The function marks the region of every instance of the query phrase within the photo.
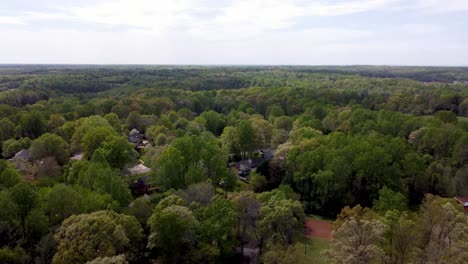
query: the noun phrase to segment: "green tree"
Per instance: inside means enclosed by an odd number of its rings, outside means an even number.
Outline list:
[[[42,135],[38,138],[32,142],[30,149],[30,155],[33,160],[37,160],[42,159],[48,157],[53,157],[58,163],[62,165],[68,162],[70,154],[69,153],[69,147],[65,140],[59,136],[52,134],[47,133]]]
[[[401,212],[406,211],[408,208],[407,204],[408,204],[407,198],[402,194],[398,192],[395,192],[385,186],[379,191],[379,198],[378,200],[374,200],[374,204],[373,209],[377,211],[378,212],[385,214],[386,211],[393,210],[397,210]]]
[[[116,132],[121,132],[122,129],[122,125],[120,120],[118,116],[114,113],[110,113],[105,115],[104,116],[104,120],[105,118],[112,127],[113,127]]]
[[[90,162],[78,173],[78,177],[75,182],[82,186],[101,193],[106,193],[110,194],[113,199],[119,202],[121,206],[127,206],[131,198],[130,191],[127,184],[121,177],[118,171],[112,169],[107,163]]]
[[[125,137],[112,136],[106,139],[102,146],[104,153],[105,158],[112,168],[118,168],[122,169],[126,166],[136,161],[137,157],[137,154],[132,145]]]
[[[47,130],[47,126],[46,122],[40,112],[35,111],[31,111],[33,112],[26,113],[22,115],[20,119],[19,124],[21,128],[22,135],[25,137],[28,137],[33,139],[38,137]]]
[[[109,126],[105,126],[107,127],[101,127],[89,128],[85,134],[84,135],[81,142],[81,148],[85,153],[86,157],[92,157],[94,151],[103,146],[103,143],[107,141],[107,139],[114,135],[115,131]]]
[[[3,186],[8,189],[14,186],[18,183],[22,181],[23,179],[19,172],[17,170],[10,166],[8,166],[0,175],[0,186]]]
[[[4,118],[0,120],[1,127],[0,125],[0,141],[4,141],[11,138],[15,135],[15,127],[14,123],[11,122],[10,119],[6,118]]]
[[[22,138],[18,140],[11,139],[4,141],[2,145],[2,156],[6,158],[10,158],[11,157],[16,153],[22,150],[23,149],[27,149],[29,148],[31,144],[31,140],[28,138]]]
[[[143,131],[144,127],[143,126],[143,121],[141,116],[139,112],[135,111],[132,111],[128,116],[126,121],[127,127],[129,130],[136,129],[142,131]]]
[[[9,190],[9,194],[12,200],[16,204],[17,210],[17,214],[19,218],[22,227],[23,237],[26,237],[26,219],[29,213],[38,205],[39,201],[38,196],[34,190],[29,184],[24,182],[20,182],[13,187]]]
[[[58,128],[62,127],[65,123],[66,121],[62,114],[51,114],[49,117],[48,124],[47,122],[48,131],[52,133],[53,133],[57,132]]]
[[[223,115],[216,112],[212,110],[204,112],[200,115],[200,118],[204,119],[206,129],[214,134],[214,135],[219,136],[222,132],[226,124],[226,121]]]
[[[58,184],[53,187],[47,195],[45,199],[44,208],[46,213],[53,224],[57,224],[62,222],[65,219],[72,215],[82,213],[85,211],[85,206],[83,203],[83,199],[80,193],[79,193],[71,187],[63,184]]]
[[[207,244],[212,245],[220,249],[221,254],[229,256],[234,253],[235,247],[238,243],[236,236],[235,227],[238,220],[238,214],[233,202],[221,198],[217,198],[205,207],[198,208],[194,213],[199,222],[199,229],[200,239]]]
[[[199,224],[189,209],[178,205],[172,205],[161,210],[155,210],[153,214],[148,221],[148,225],[150,226],[150,232],[148,248],[159,251],[160,253],[162,263],[174,263],[179,262],[186,253],[184,249],[190,248],[196,241],[196,229]]]
[[[285,198],[284,193],[280,192],[275,192],[265,201],[260,211],[261,218],[259,221],[259,227],[265,239],[271,243],[275,244],[290,245],[296,242],[302,231],[304,224],[305,217],[303,208],[300,202]],[[264,197],[268,197],[267,193]]]
[[[383,235],[387,226],[376,220],[355,220],[354,218],[350,218],[341,225],[334,233],[331,241],[330,248],[326,253],[338,264],[343,263],[358,264],[373,263],[378,260],[383,254],[383,252],[379,245],[383,239]]]
[[[86,262],[86,264],[127,264],[129,263],[126,259],[125,255],[122,254],[120,255],[109,257],[99,257],[91,261]]]
[[[144,197],[140,197],[136,199],[131,203],[131,204],[125,211],[126,213],[135,217],[143,227],[147,222],[152,213],[154,206],[148,198]]]
[[[256,136],[255,131],[249,121],[244,120],[240,122],[236,128],[237,139],[240,153],[243,159],[246,159],[249,154],[249,153],[253,151],[256,145]]]
[[[54,236],[58,244],[57,252],[53,258],[53,263],[83,263],[94,260],[99,257],[110,257],[128,252],[131,247],[142,239],[142,229],[137,220],[133,217],[119,214],[112,211],[99,211],[89,214],[73,215],[65,220],[57,231]]]

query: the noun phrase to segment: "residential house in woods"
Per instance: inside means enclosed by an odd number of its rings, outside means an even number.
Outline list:
[[[262,161],[268,161],[272,159],[274,155],[274,150],[273,152],[270,148],[266,148],[264,149],[259,149],[254,151],[253,153],[255,157],[251,159],[234,162],[230,163],[229,166],[240,178],[242,180],[247,180],[247,178],[251,172],[255,172],[257,168]]]
[[[30,161],[30,152],[26,149],[22,149],[22,150],[18,152],[10,159],[9,160],[17,170],[21,172],[23,175],[27,174],[31,174],[32,168],[32,164]]]
[[[146,139],[145,135],[141,133],[136,129],[132,129],[129,134],[128,139],[128,141],[132,143],[138,151],[140,151],[144,149],[145,147],[149,145],[149,141]]]

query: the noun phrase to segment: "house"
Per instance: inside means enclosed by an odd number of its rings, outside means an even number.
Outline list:
[[[266,148],[262,149],[259,149],[254,152],[259,155],[263,160],[267,160],[268,161],[272,159],[273,159],[275,153],[273,149],[272,151],[271,148]]]
[[[141,133],[136,129],[132,129],[128,137],[129,142],[131,142],[135,147],[138,151],[142,151],[145,147],[149,145],[149,141],[146,139],[145,135]]]
[[[83,159],[83,153],[76,153],[69,159],[71,160],[78,161]]]
[[[33,173],[33,165],[31,161],[30,162],[31,157],[29,151],[26,149],[22,149],[22,150],[18,152],[10,159],[9,160],[17,170],[21,172],[21,174],[26,175],[32,175]]]
[[[468,198],[462,197],[454,197],[454,198],[458,203],[462,204],[466,212],[467,210],[468,212]]]
[[[232,163],[228,166],[237,173],[237,175],[244,178],[249,175],[251,171],[255,171],[256,168],[261,161],[261,159],[255,158],[253,159],[244,160],[237,162]]]
[[[129,176],[130,175],[135,175],[148,173],[152,170],[151,169],[147,167],[141,161],[141,163],[133,167],[128,169]]]
[[[22,149],[22,150],[16,153],[13,158],[10,159],[10,161],[15,161],[19,160],[24,161],[29,161],[31,157],[29,151],[26,149]]]
[[[128,139],[128,140],[136,146],[141,143],[142,143],[144,136],[144,135],[140,133],[137,129],[132,129],[129,134]]]

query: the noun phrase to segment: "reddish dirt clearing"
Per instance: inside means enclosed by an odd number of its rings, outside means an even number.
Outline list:
[[[318,237],[322,238],[331,239],[332,235],[331,234],[331,223],[324,221],[312,219],[307,219],[306,222],[307,236],[310,237]]]

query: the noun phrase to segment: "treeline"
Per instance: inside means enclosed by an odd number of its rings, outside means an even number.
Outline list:
[[[465,211],[452,199],[446,199],[428,194],[420,208],[414,212],[408,211],[403,196],[388,189],[382,189],[378,200],[375,200],[373,209],[365,208],[358,205],[352,208],[347,207],[342,210],[334,224],[334,236],[331,242],[331,247],[326,253],[334,263],[351,263],[355,264],[370,263],[466,263],[468,256],[466,249],[466,240],[468,236],[468,225]]]
[[[467,88],[462,85],[424,85],[406,79],[379,79],[351,76],[286,72],[279,68],[253,68],[247,73],[234,68],[160,68],[168,80],[191,73],[192,77],[180,79],[180,89],[148,86],[152,77],[139,84],[133,83],[136,79],[114,76],[115,70],[139,74],[138,68],[105,69],[100,76],[95,68],[79,69],[91,72],[70,78],[39,73],[23,87],[2,92],[1,96],[15,103],[0,104],[0,135],[2,159],[0,163],[0,221],[0,263],[138,263],[215,263],[238,262],[247,259],[268,263],[297,262],[300,254],[295,246],[300,240],[306,214],[312,213],[330,217],[338,216],[335,237],[329,256],[339,263],[342,259],[352,263],[422,263],[438,259],[448,259],[459,251],[458,240],[464,233],[448,227],[466,227],[466,218],[460,217],[461,206],[426,195],[430,193],[444,197],[468,196],[468,121],[463,116],[467,108]],[[259,87],[191,90],[201,72],[206,72],[207,79],[214,77],[230,83],[229,76],[241,76]],[[152,169],[150,173],[129,177],[128,169],[142,163]],[[367,238],[357,250],[344,242],[352,238],[355,231]],[[5,95],[29,96],[26,90],[42,96],[25,104]],[[141,135],[146,142],[129,143],[130,131]],[[250,174],[240,173],[235,164],[250,164]],[[406,233],[408,229],[415,230],[410,244]],[[69,83],[81,91],[64,88]],[[397,248],[401,241],[407,243],[404,248]],[[133,189],[143,184],[143,191]],[[450,213],[446,219],[439,212]],[[153,69],[140,69],[142,74]],[[435,247],[440,247],[440,252],[432,252]],[[50,88],[40,88],[48,82]]]

